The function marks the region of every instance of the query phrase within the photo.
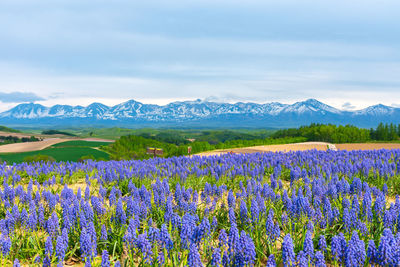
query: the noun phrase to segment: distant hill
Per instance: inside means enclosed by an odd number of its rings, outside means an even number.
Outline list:
[[[56,130],[45,130],[41,132],[43,133],[41,134],[50,135],[55,135],[57,134],[69,136],[75,136],[77,135],[68,132]]]
[[[46,128],[64,128],[68,126],[119,127],[137,128],[150,127],[213,128],[279,128],[296,127],[313,123],[329,123],[341,125],[350,124],[360,127],[376,127],[380,122],[400,124],[400,109],[379,104],[361,110],[351,111],[339,110],[314,99],[293,103],[295,104],[284,104],[275,102],[263,104],[238,102],[234,104],[210,102],[198,100],[192,101],[175,102],[162,106],[150,104],[145,104],[132,100],[110,107],[100,103],[94,103],[86,107],[80,106],[58,105],[47,107],[34,103],[21,104],[7,111],[0,113],[0,123],[16,127],[16,126],[25,127],[30,126]]]
[[[15,129],[9,128],[5,126],[0,125],[0,131],[3,132],[18,133],[20,133],[20,131]]]

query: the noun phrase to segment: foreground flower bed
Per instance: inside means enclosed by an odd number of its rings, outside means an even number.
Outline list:
[[[106,162],[21,164],[10,167],[0,165],[0,176],[3,180],[0,195],[0,233],[1,265],[63,266],[82,263],[86,266],[272,266],[282,264],[286,266],[333,265],[360,266],[369,265],[396,266],[400,264],[400,199],[395,195],[400,189],[400,150],[381,150],[377,151],[330,151],[326,152],[316,151],[199,157],[159,158],[142,161],[112,161]]]

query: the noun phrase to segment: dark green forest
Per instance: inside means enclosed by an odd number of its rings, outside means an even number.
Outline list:
[[[9,136],[0,136],[0,144],[10,144],[15,143],[28,142],[32,142],[39,141],[41,140],[33,136],[29,137],[25,137]]]
[[[374,129],[365,129],[356,127],[351,125],[339,126],[328,124],[312,124],[308,126],[304,126],[297,128],[284,129],[276,131],[271,137],[274,138],[297,137],[303,137],[307,139],[307,141],[321,141],[335,143],[357,143],[375,141],[395,141],[399,140],[400,132],[400,125],[388,124],[381,123]]]

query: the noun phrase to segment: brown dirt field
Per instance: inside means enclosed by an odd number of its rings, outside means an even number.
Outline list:
[[[80,140],[87,141],[93,141],[110,142],[114,142],[114,140],[103,139],[97,138],[49,138],[42,141],[32,142],[17,143],[2,145],[0,145],[0,153],[17,153],[22,152],[37,151],[42,150],[46,148],[55,144],[67,141],[76,141]]]
[[[326,151],[328,143],[320,142],[306,142],[304,143],[287,144],[277,145],[272,145],[258,146],[242,148],[225,149],[199,153],[198,155],[202,156],[217,155],[229,153],[245,153],[268,152],[281,152],[298,151],[302,151],[314,149]]]
[[[400,149],[400,144],[398,143],[353,143],[351,144],[337,144],[335,145],[338,150],[365,150],[384,149]]]
[[[32,136],[37,136],[33,134],[31,135],[23,133],[16,133],[8,132],[0,131],[0,136],[14,136],[20,138],[25,137],[30,138]]]
[[[61,142],[67,141],[69,140],[58,138],[50,138],[52,139],[47,139],[42,141],[32,142],[17,143],[2,145],[0,147],[0,153],[11,153],[24,152],[40,150],[45,149],[45,148],[50,146]]]

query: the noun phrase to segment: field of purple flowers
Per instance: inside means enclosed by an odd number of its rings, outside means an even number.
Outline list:
[[[0,193],[0,233],[1,265],[62,266],[77,264],[88,266],[324,266],[365,266],[369,265],[400,266],[400,199],[396,195],[400,190],[400,150],[379,150],[375,151],[316,151],[197,157],[158,158],[140,161],[122,161],[71,163],[43,163],[0,166],[0,172],[3,182]]]

